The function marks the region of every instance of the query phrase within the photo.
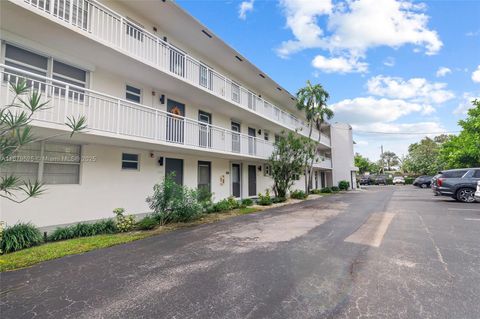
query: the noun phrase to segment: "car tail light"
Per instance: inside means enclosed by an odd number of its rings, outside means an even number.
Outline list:
[[[443,180],[443,178],[438,178],[437,183],[438,186],[441,187],[443,183],[444,178]]]

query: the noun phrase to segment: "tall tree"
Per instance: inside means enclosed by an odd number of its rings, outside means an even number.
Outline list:
[[[355,166],[359,168],[359,173],[362,174],[366,173],[367,172],[371,172],[372,163],[368,158],[364,157],[358,153],[356,153],[354,158],[355,164]]]
[[[433,175],[440,170],[443,169],[443,162],[439,158],[439,153],[442,143],[446,140],[446,135],[441,135],[433,138],[425,137],[417,143],[411,144],[408,149],[408,154],[402,165],[403,169],[408,172],[423,175]]]
[[[308,138],[311,139],[315,129],[318,133],[316,141],[319,144],[321,140],[321,133],[320,135],[321,128],[325,121],[331,119],[334,114],[332,110],[328,108],[327,101],[329,98],[329,93],[319,84],[312,85],[310,81],[307,81],[306,87],[300,89],[297,93],[297,108],[305,113],[305,114],[309,128]],[[304,175],[305,173],[305,190],[308,194],[312,185],[313,171],[313,167],[316,156],[316,153],[315,155],[305,159],[306,164]]]
[[[19,149],[29,144],[52,138],[53,136],[40,139],[34,136],[30,125],[33,119],[34,114],[48,107],[48,101],[42,100],[42,94],[36,90],[32,90],[24,79],[18,78],[16,83],[10,83],[10,88],[13,94],[12,100],[10,104],[3,106],[0,110],[0,169],[14,159]],[[39,196],[44,190],[43,185],[38,181],[24,181],[18,176],[14,174],[6,175],[0,176],[0,197],[18,203],[24,202],[30,198]],[[65,125],[70,128],[70,132],[66,133],[71,137],[74,133],[79,132],[86,128],[86,121],[84,117],[70,117]]]
[[[443,143],[440,152],[440,159],[446,164],[446,168],[476,167],[480,167],[480,100],[474,100],[472,103],[473,107],[469,110],[465,119],[458,122],[459,125],[462,129],[459,135],[449,137],[448,140]]]
[[[399,164],[399,160],[397,155],[394,152],[390,151],[385,151],[381,156],[381,158],[383,165],[386,165],[388,171],[390,171],[392,167],[397,165]]]

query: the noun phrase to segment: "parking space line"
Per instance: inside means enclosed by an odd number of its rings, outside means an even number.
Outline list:
[[[463,220],[474,221],[480,221],[480,218],[466,218]]]
[[[480,212],[480,209],[475,209],[459,208],[448,208],[449,211],[476,211]]]

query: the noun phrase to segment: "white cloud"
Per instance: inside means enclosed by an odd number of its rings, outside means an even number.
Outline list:
[[[473,107],[472,102],[476,99],[480,99],[480,94],[476,95],[475,95],[471,93],[464,93],[463,95],[463,99],[455,109],[454,108],[453,114],[460,115],[466,115],[469,109]]]
[[[400,139],[405,138],[411,138],[412,136],[423,135],[438,135],[438,133],[444,132],[445,128],[437,122],[427,121],[429,122],[401,123],[384,123],[378,122],[367,124],[360,125],[356,124],[352,124],[353,131],[357,134],[362,134],[362,132],[370,132],[385,133],[385,135],[389,135],[391,139],[391,137],[395,136]],[[395,135],[391,133],[399,133]],[[392,134],[391,136],[388,134]]]
[[[424,78],[412,78],[407,80],[397,77],[392,77],[380,75],[368,80],[367,84],[368,92],[371,94],[383,97],[405,99],[420,103],[430,103],[441,104],[455,97],[454,93],[446,89],[447,83],[430,82]]]
[[[395,66],[395,58],[391,57],[387,57],[384,61],[383,64],[386,66],[391,67]]]
[[[477,83],[480,83],[480,65],[479,65],[476,70],[472,73],[472,77],[471,75],[472,81],[473,81]]]
[[[446,67],[439,67],[437,71],[436,72],[436,77],[443,77],[452,72],[450,68]]]
[[[239,18],[243,20],[247,19],[246,18],[247,12],[249,12],[253,11],[254,7],[254,1],[256,0],[250,0],[248,1],[243,1],[239,6]]]
[[[309,0],[280,0],[280,4],[284,11],[286,18],[286,25],[292,32],[296,40],[291,40],[283,42],[281,46],[277,51],[280,56],[284,57],[307,48],[318,47],[324,46],[321,38],[323,35],[323,30],[317,25],[317,17],[330,13],[333,7],[331,0],[317,0],[313,1]]]
[[[402,117],[415,112],[429,112],[430,110],[427,106],[416,103],[412,103],[399,99],[387,99],[383,98],[379,99],[372,97],[360,97],[352,99],[346,99],[331,105],[331,109],[335,112],[335,119],[341,122],[345,122],[358,125],[358,124],[367,125],[367,123],[386,123],[395,121]]]
[[[350,73],[357,72],[361,73],[366,72],[368,68],[368,64],[364,62],[359,62],[358,60],[351,58],[348,59],[343,57],[327,58],[321,55],[317,55],[312,62],[312,66],[326,73],[334,73],[332,72],[341,73]]]
[[[426,7],[422,4],[415,4],[402,0],[368,0],[346,1],[338,2],[334,6],[330,0],[279,0],[284,10],[288,27],[292,32],[295,39],[283,42],[277,52],[280,56],[284,57],[307,48],[319,48],[328,50],[336,56],[340,52],[347,53],[353,57],[363,57],[368,49],[381,46],[386,46],[397,48],[407,44],[411,44],[423,48],[428,55],[436,54],[443,45],[436,31],[429,29],[427,25],[429,17],[423,12]],[[318,19],[325,16],[325,27],[321,28]]]

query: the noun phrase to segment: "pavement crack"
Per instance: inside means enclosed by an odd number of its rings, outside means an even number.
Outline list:
[[[424,229],[428,235],[430,240],[432,243],[434,247],[435,251],[437,255],[437,258],[442,265],[446,273],[452,278],[454,278],[454,276],[449,270],[448,265],[445,261],[439,247],[437,245],[434,238],[433,239],[433,235],[425,223],[422,216],[417,212],[417,214],[421,222]]]

